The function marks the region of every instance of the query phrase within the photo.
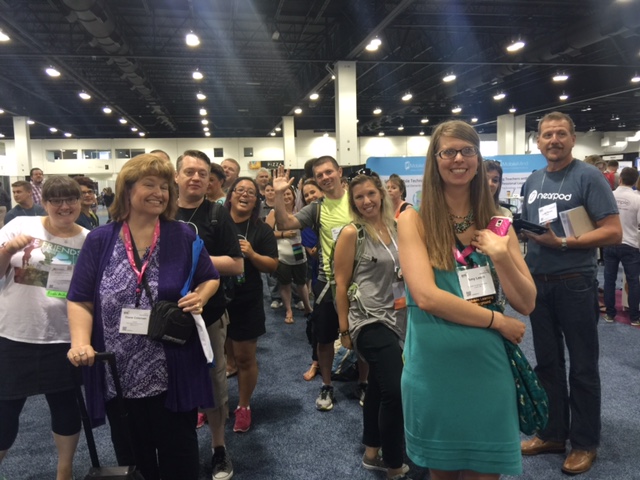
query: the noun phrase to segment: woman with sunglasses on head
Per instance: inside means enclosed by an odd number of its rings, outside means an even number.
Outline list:
[[[393,206],[394,212],[394,218],[397,219],[402,212],[413,205],[406,201],[406,186],[404,181],[398,174],[391,174],[386,183],[386,189]]]
[[[20,412],[29,396],[44,394],[49,405],[54,442],[58,451],[57,480],[72,480],[72,463],[80,432],[80,416],[75,397],[74,385],[66,356],[70,343],[65,297],[69,288],[69,268],[73,269],[88,231],[75,223],[80,213],[80,185],[70,177],[55,176],[47,178],[42,190],[42,202],[48,217],[18,216],[0,231],[0,275],[4,280],[4,285],[0,290],[0,463],[16,439]]]
[[[503,313],[495,292],[493,268],[511,306],[524,316],[533,310],[536,294],[535,285],[520,252],[513,227],[501,237],[487,229],[490,220],[497,212],[484,175],[478,135],[471,126],[461,121],[448,121],[435,128],[427,154],[420,210],[410,209],[400,216],[398,227],[400,262],[407,287],[408,324],[404,354],[405,362],[402,378],[402,396],[408,457],[417,465],[429,468],[431,480],[498,479],[500,474],[519,475],[522,471],[518,413],[514,379],[502,338],[515,344],[521,343],[525,330],[524,323]]]
[[[88,410],[93,425],[99,425],[109,418],[111,438],[119,465],[136,465],[146,480],[197,480],[199,469],[198,438],[195,430],[198,408],[213,407],[213,396],[207,361],[198,334],[194,331],[183,345],[154,340],[148,336],[151,308],[159,301],[175,302],[185,314],[199,314],[219,286],[219,276],[204,248],[194,260],[193,245],[197,237],[188,225],[173,220],[178,207],[174,168],[169,162],[153,154],[141,154],[124,163],[116,181],[116,197],[111,208],[112,222],[90,232],[80,254],[69,292],[67,307],[72,342],[67,357],[74,366],[91,367],[82,369]],[[96,352],[114,352],[128,421],[122,422],[122,411],[116,398],[114,379],[102,363],[94,365]],[[182,290],[196,263],[189,292],[185,295]]]
[[[499,214],[513,219],[513,213],[508,209],[500,205],[499,200],[499,196],[502,186],[503,171],[499,162],[492,160],[485,160],[483,163],[489,187],[490,193],[494,201],[496,209],[501,213]]]
[[[258,199],[259,188],[252,178],[240,177],[230,187],[225,205],[228,209],[235,224],[244,260],[244,273],[236,279],[235,294],[233,299],[227,306],[230,321],[225,344],[229,371],[237,369],[239,400],[235,413],[234,432],[247,432],[251,425],[250,400],[258,380],[258,367],[256,355],[258,337],[266,333],[265,324],[266,318],[264,308],[261,272],[272,273],[278,268],[278,248],[272,229],[259,218],[261,205]]]
[[[408,466],[403,463],[404,453],[403,440],[404,434],[400,382],[403,367],[401,343],[405,333],[405,321],[404,286],[399,265],[396,227],[393,218],[393,209],[378,175],[372,172],[367,175],[359,174],[349,182],[349,208],[354,222],[344,227],[337,240],[334,253],[334,265],[336,288],[335,298],[339,319],[341,344],[347,348],[355,348],[369,365],[368,383],[363,408],[363,443],[366,447],[362,462],[365,469],[386,471],[389,479],[407,479]]]

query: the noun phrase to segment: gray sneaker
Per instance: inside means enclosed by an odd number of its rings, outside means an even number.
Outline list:
[[[316,401],[316,408],[321,411],[328,411],[332,409],[334,405],[335,401],[334,394],[334,390],[333,386],[329,385],[323,385],[321,389],[320,393]]]
[[[362,460],[362,465],[365,469],[370,470],[387,472],[388,468],[384,462],[381,455],[377,455],[373,460],[369,460],[364,454]],[[410,469],[407,464],[402,464],[402,475],[406,474]]]
[[[608,323],[613,323],[615,321],[615,317],[607,314],[605,314],[603,318]]]
[[[212,480],[230,480],[233,476],[233,466],[230,457],[227,452],[225,447],[216,447],[215,452],[212,457],[212,465],[213,471],[212,476]]]

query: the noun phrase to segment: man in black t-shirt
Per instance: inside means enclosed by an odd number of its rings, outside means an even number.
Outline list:
[[[234,224],[227,210],[205,199],[209,180],[211,162],[207,155],[198,150],[187,150],[176,161],[176,181],[179,191],[177,220],[188,224],[202,239],[214,265],[222,276],[236,276],[243,272],[243,260]],[[225,309],[226,303],[223,284],[204,307],[202,315],[208,330],[215,359],[215,368],[210,369],[216,407],[205,411],[212,437],[212,458],[213,478],[227,480],[233,476],[232,463],[225,447],[224,428],[229,409],[224,348],[227,326],[229,321]]]

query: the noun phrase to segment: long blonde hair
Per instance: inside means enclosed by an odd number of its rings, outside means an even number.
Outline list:
[[[361,215],[355,203],[353,196],[353,187],[370,181],[379,192],[381,196],[381,217],[383,222],[392,232],[396,230],[393,207],[386,191],[378,175],[373,171],[371,175],[360,174],[350,181],[348,191],[350,212],[352,219],[355,223],[363,225],[369,236],[374,242],[379,241],[379,238],[374,227]]]
[[[449,213],[449,209],[444,196],[443,181],[438,170],[436,154],[440,148],[439,144],[442,137],[449,137],[469,142],[479,150],[480,144],[479,136],[471,126],[463,121],[455,120],[441,123],[433,132],[427,153],[425,169],[423,179],[422,200],[419,212],[423,223],[422,228],[423,236],[432,266],[442,270],[454,270],[454,262],[451,248],[455,246],[456,238]],[[478,229],[486,227],[492,216],[496,215],[496,209],[483,170],[482,155],[478,152],[478,170],[470,184],[470,202],[473,208],[475,225]]]

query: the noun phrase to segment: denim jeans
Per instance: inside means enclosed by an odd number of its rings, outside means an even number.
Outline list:
[[[640,250],[625,244],[604,248],[604,300],[607,315],[614,317],[617,312],[615,306],[615,289],[619,264],[622,263],[628,286],[628,296],[629,312],[631,321],[636,321],[640,320],[640,313],[639,309],[640,301]]]
[[[563,441],[569,439],[574,449],[591,449],[599,446],[601,426],[601,388],[599,370],[599,343],[597,327],[599,316],[597,296],[597,283],[595,275],[585,275],[558,281],[535,280],[537,291],[536,306],[530,316],[537,364],[535,370],[549,398],[549,419],[547,427],[538,434],[539,438],[550,441]],[[569,354],[569,374],[567,383],[565,355],[565,343]]]

